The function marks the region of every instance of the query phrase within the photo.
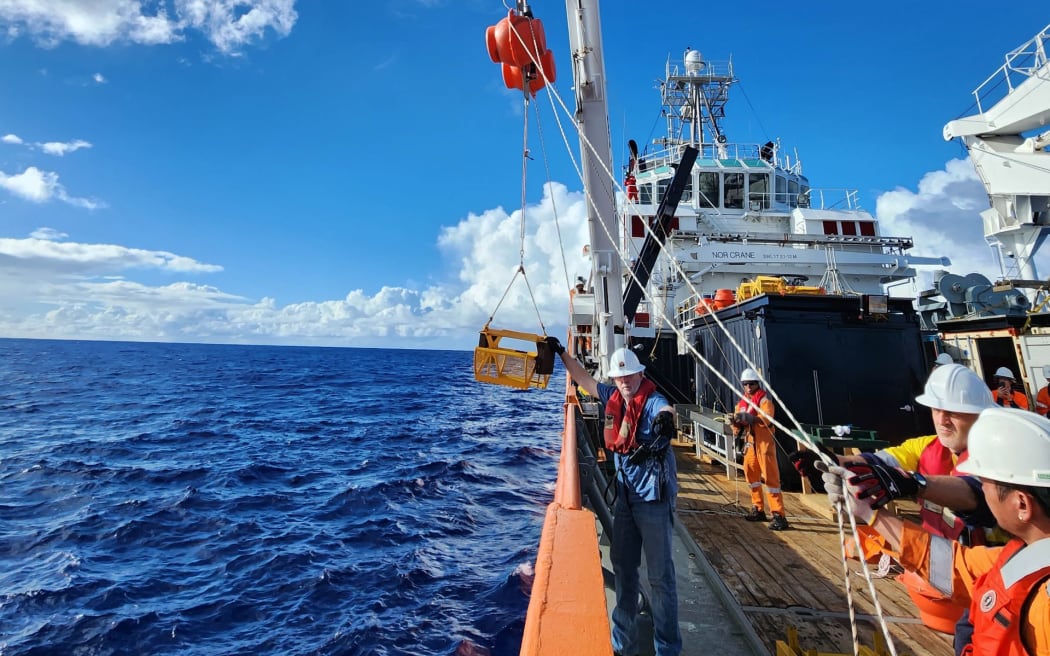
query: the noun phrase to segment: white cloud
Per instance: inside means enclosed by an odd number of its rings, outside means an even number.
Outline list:
[[[68,237],[68,234],[48,227],[42,227],[33,231],[30,236],[36,239],[45,240],[52,240],[56,241],[64,239]]]
[[[183,40],[188,30],[200,31],[222,52],[234,54],[247,45],[261,38],[270,30],[280,36],[289,34],[297,19],[293,0],[176,0],[172,3],[147,0],[0,0],[0,26],[11,36],[27,34],[45,46],[54,46],[69,39],[83,45],[104,46],[123,41],[145,45],[167,44]]]
[[[99,84],[105,84],[108,80],[100,73],[95,73],[92,77],[93,81]]]
[[[540,333],[540,315],[549,332],[563,325],[570,279],[589,270],[582,253],[587,224],[581,195],[555,183],[540,203],[527,209],[524,269],[539,308],[534,307],[524,280],[518,275],[497,312],[496,307],[511,281],[519,264],[521,213],[497,209],[471,216],[442,231],[438,246],[457,270],[456,280],[419,290],[387,286],[372,294],[357,288],[339,299],[304,302],[280,306],[270,297],[254,302],[212,287],[187,281],[153,287],[126,278],[140,270],[164,270],[187,280],[222,269],[176,254],[107,245],[57,241],[66,235],[43,227],[30,239],[0,239],[0,336],[178,341],[468,348],[476,344],[476,334],[495,311],[494,326]],[[569,270],[565,272],[552,211],[557,208]]]
[[[919,182],[917,191],[901,188],[883,194],[877,199],[876,214],[880,222],[882,234],[893,236],[912,236],[916,246],[909,253],[922,256],[947,256],[952,260],[951,272],[962,275],[973,272],[980,273],[993,280],[1001,275],[996,257],[984,238],[981,212],[989,207],[987,193],[969,160],[957,159],[948,162],[943,170],[927,173]],[[1050,255],[1036,255],[1036,268],[1043,273],[1050,271]],[[925,271],[920,274],[920,288],[927,288],[932,282],[932,272]]]
[[[4,143],[9,144],[19,145],[23,143],[22,139],[16,135],[12,134],[8,134],[0,138],[0,142]]]
[[[77,139],[71,142],[49,142],[36,144],[42,151],[50,155],[63,156],[68,153],[84,148],[91,148],[92,144],[86,141]]]
[[[70,196],[59,182],[59,177],[57,173],[44,171],[31,166],[21,173],[10,175],[0,171],[0,189],[5,189],[16,196],[35,203],[43,203],[53,199],[57,199],[74,206],[93,210],[106,206],[102,202],[91,199]]]

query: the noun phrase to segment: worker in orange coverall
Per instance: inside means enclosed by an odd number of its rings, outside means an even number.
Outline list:
[[[737,435],[745,439],[745,451],[743,465],[745,478],[750,487],[752,510],[743,517],[748,521],[766,521],[762,488],[763,481],[767,487],[773,519],[769,525],[770,530],[787,530],[789,526],[784,514],[784,507],[772,425],[774,410],[773,403],[761,386],[758,373],[748,367],[741,373],[741,382],[744,388],[744,398],[738,403],[732,422]]]

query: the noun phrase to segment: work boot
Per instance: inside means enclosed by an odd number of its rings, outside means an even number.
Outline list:
[[[773,513],[773,519],[769,526],[770,530],[779,531],[786,530],[789,528],[789,524],[783,514],[777,513]]]
[[[744,520],[752,522],[767,521],[767,517],[763,510],[758,509],[757,507],[753,507],[750,512],[744,515]]]

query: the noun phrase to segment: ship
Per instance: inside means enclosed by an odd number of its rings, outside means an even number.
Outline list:
[[[912,653],[952,654],[951,637],[927,628],[905,587],[844,558],[830,512],[795,474],[786,454],[819,443],[869,450],[933,432],[929,417],[914,403],[937,356],[945,353],[990,380],[998,366],[1019,371],[1033,408],[1038,387],[1050,380],[1050,316],[1045,311],[1048,285],[1035,271],[1033,256],[1050,228],[1048,132],[1030,135],[1050,121],[1050,67],[1045,56],[1046,29],[1016,50],[977,92],[979,113],[947,124],[944,137],[963,139],[989,194],[991,208],[983,215],[986,236],[1018,270],[992,282],[978,274],[950,275],[948,258],[913,256],[911,236],[887,235],[853,190],[828,190],[812,185],[794,151],[776,141],[737,144],[723,128],[736,72],[731,61],[710,60],[694,48],[667,60],[658,86],[666,134],[641,147],[632,140],[622,178],[613,172],[598,1],[570,0],[566,2],[581,176],[587,201],[592,275],[570,295],[567,348],[600,380],[613,350],[627,345],[638,354],[648,376],[674,405],[678,416],[679,506],[675,547],[685,654],[858,653],[862,642],[876,653],[895,653],[893,643]],[[608,511],[601,494],[612,473],[600,441],[603,409],[566,379],[562,443],[555,495],[545,517],[520,654],[612,654],[609,631]],[[744,368],[756,369],[787,415],[776,436],[782,474],[797,528],[779,535],[740,521],[740,457],[726,420],[739,398],[738,377]],[[534,95],[553,81],[552,54],[538,43],[543,34],[527,3],[518,2],[500,39],[517,39],[529,60],[503,61],[506,86]],[[890,293],[925,268],[937,270],[934,288],[914,299]],[[538,371],[546,384],[553,356],[537,341]],[[859,566],[870,589],[869,597],[848,592]],[[1004,75],[1007,91],[990,103],[987,88]],[[897,510],[906,516],[918,510],[902,502]],[[489,32],[490,56],[500,62]]]

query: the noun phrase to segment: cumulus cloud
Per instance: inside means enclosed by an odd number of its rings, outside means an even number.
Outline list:
[[[6,174],[0,170],[0,189],[4,189],[17,197],[36,203],[43,203],[55,199],[77,207],[94,210],[106,206],[102,202],[91,199],[70,196],[60,183],[58,173],[43,171],[30,165],[20,174]]]
[[[417,347],[424,348],[469,348],[476,344],[477,332],[495,312],[492,325],[539,333],[541,317],[549,332],[563,325],[570,281],[590,268],[582,253],[587,231],[583,196],[554,183],[540,202],[525,209],[524,277],[515,273],[520,263],[522,211],[507,212],[499,208],[472,215],[442,230],[437,243],[455,272],[454,279],[418,290],[386,285],[374,293],[355,288],[341,298],[280,305],[272,298],[249,300],[197,281],[200,276],[221,271],[220,267],[168,252],[62,241],[67,235],[42,227],[28,239],[0,239],[0,335],[60,338]],[[142,271],[159,271],[178,276],[182,281],[155,287],[130,279]],[[562,245],[569,261],[563,263]]]
[[[93,81],[98,84],[103,84],[107,83],[107,79],[100,73],[95,73],[92,77]]]
[[[50,155],[63,156],[68,153],[84,148],[91,148],[92,144],[86,141],[77,139],[71,142],[49,142],[36,144],[42,151]]]
[[[4,0],[0,2],[0,23],[9,35],[26,34],[44,46],[52,47],[69,40],[88,46],[107,46],[116,42],[127,42],[145,45],[167,44],[183,40],[190,30],[201,32],[221,52],[235,54],[247,45],[261,39],[270,30],[281,38],[289,34],[297,19],[294,0],[174,0],[168,3],[149,0]]]
[[[0,138],[0,142],[8,144],[19,145],[23,143],[22,139],[16,135],[12,134],[8,134]]]

